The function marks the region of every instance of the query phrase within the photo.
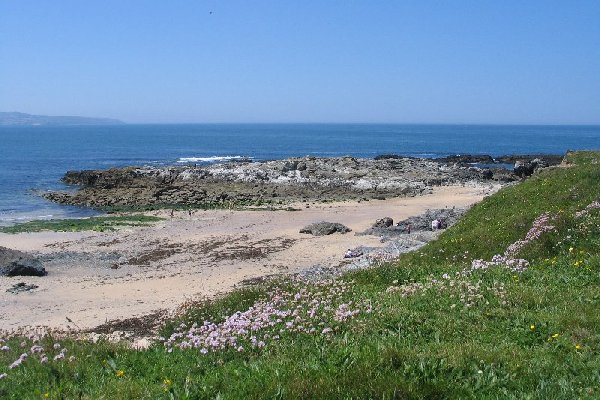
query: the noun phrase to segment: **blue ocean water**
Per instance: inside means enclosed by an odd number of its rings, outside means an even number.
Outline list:
[[[193,124],[189,125],[135,125],[46,127],[42,126],[20,127],[0,127],[0,224],[4,225],[31,219],[78,217],[94,214],[94,210],[55,205],[40,198],[37,194],[41,191],[66,188],[59,180],[67,170],[108,168],[129,165],[163,165],[190,162],[198,163],[218,160],[222,157],[250,157],[256,160],[275,159],[306,155],[325,156],[349,155],[367,158],[390,153],[412,156],[438,157],[453,154],[489,154],[493,156],[508,154],[563,154],[569,149],[600,149],[600,126],[416,125],[384,124]]]

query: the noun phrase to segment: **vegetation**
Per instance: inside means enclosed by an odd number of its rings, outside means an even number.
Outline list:
[[[0,356],[0,397],[13,399],[34,398],[233,398],[504,398],[563,399],[600,397],[600,190],[600,152],[582,152],[569,155],[572,167],[545,170],[519,185],[506,188],[475,206],[460,222],[442,234],[440,239],[387,265],[351,274],[336,282],[309,283],[289,281],[238,291],[217,301],[193,306],[182,318],[167,323],[162,333],[165,339],[142,352],[104,343],[94,345],[75,341],[44,338],[37,344],[43,349],[33,352],[31,339],[9,338]],[[27,350],[29,355],[13,368],[8,368]],[[42,363],[42,352],[49,360]]]
[[[228,210],[235,209],[241,209],[261,207],[263,209],[267,209],[273,205],[278,204],[268,200],[250,200],[244,201],[240,200],[234,201],[219,201],[188,204],[168,204],[164,203],[143,205],[117,205],[101,207],[100,209],[108,213],[123,212],[142,212],[160,210],[173,210],[177,211],[200,210],[219,210],[224,209]]]
[[[0,227],[0,232],[13,234],[25,232],[56,231],[66,232],[89,231],[96,231],[100,232],[111,231],[121,227],[132,226],[144,226],[162,220],[162,218],[152,216],[138,215],[124,215],[122,216],[106,216],[76,219],[41,220],[28,222],[6,227]]]

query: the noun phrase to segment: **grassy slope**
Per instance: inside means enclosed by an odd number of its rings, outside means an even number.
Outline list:
[[[0,352],[0,371],[9,375],[0,381],[0,397],[13,398],[91,398],[367,398],[600,398],[600,209],[576,219],[575,213],[600,197],[600,153],[579,153],[570,156],[576,167],[547,170],[516,187],[507,188],[474,207],[463,220],[419,252],[406,255],[393,264],[347,276],[348,290],[332,298],[333,306],[351,298],[356,302],[371,301],[373,313],[364,313],[347,323],[324,322],[334,327],[333,334],[303,334],[283,331],[281,341],[269,342],[265,348],[238,352],[233,349],[202,355],[196,350],[177,350],[167,353],[161,344],[141,353],[107,344],[93,345],[62,341],[76,357],[75,361],[41,363],[31,359],[11,371],[6,368],[22,351],[16,338],[9,341],[11,351]],[[526,234],[535,218],[545,212],[553,212],[555,229],[523,249],[520,256],[532,262],[529,269],[519,274],[500,268],[476,272],[457,282],[455,286],[438,286],[406,296],[387,289],[391,286],[400,288],[466,269],[474,258],[489,259]],[[194,308],[182,321],[174,322],[164,329],[169,333],[181,322],[202,321],[207,318],[218,322],[235,310],[245,310],[257,299],[266,296],[261,288],[237,292],[219,301]],[[54,341],[46,339],[46,348]]]

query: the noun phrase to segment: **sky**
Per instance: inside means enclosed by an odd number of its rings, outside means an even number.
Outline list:
[[[552,0],[400,1],[288,1],[112,0],[92,1],[0,0],[0,111],[16,111],[46,115],[75,115],[117,118],[130,123],[301,122],[544,124],[600,124],[600,1]]]

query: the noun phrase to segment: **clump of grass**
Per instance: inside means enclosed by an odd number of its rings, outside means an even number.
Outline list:
[[[146,226],[164,219],[155,216],[137,215],[124,215],[122,216],[106,216],[76,219],[66,219],[50,220],[32,221],[11,226],[5,227],[0,227],[0,232],[12,234],[27,232],[54,231],[66,232],[89,231],[96,231],[100,232],[113,231],[121,227],[132,226]]]
[[[0,352],[0,397],[14,399],[48,396],[54,398],[474,398],[592,399],[600,397],[600,296],[600,204],[594,202],[600,200],[600,152],[572,153],[573,167],[549,169],[516,186],[505,189],[476,206],[459,223],[442,234],[439,240],[384,266],[347,275],[341,281],[316,285],[275,281],[266,286],[239,290],[215,302],[197,304],[163,328],[164,338],[144,352],[102,342],[96,345],[75,341],[62,342],[72,360],[59,359],[41,363],[37,356],[26,357],[16,368],[9,368],[31,344],[27,338],[11,338],[3,342],[10,349]],[[489,262],[498,253],[528,261],[515,268],[505,259]]]

